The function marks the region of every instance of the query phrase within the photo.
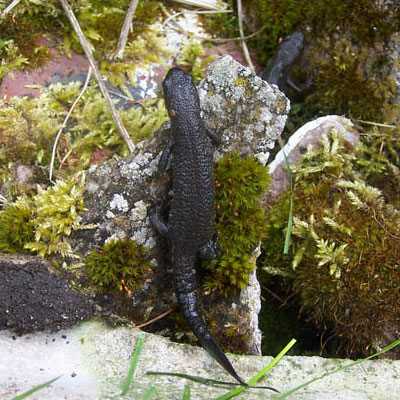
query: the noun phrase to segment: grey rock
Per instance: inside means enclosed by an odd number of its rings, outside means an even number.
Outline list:
[[[251,75],[250,70],[237,62],[228,55],[224,55],[215,61],[210,67],[207,76],[199,83],[199,93],[204,119],[210,128],[221,134],[222,138],[222,143],[218,150],[219,154],[225,154],[229,152],[238,152],[244,155],[256,155],[263,164],[267,162],[270,150],[274,147],[276,140],[284,129],[290,106],[289,101],[277,87],[269,85],[259,77]]]
[[[133,155],[128,158],[108,161],[101,165],[90,168],[87,174],[85,200],[86,212],[82,214],[82,224],[97,224],[97,228],[93,230],[79,231],[73,236],[74,250],[84,257],[89,250],[102,246],[108,239],[130,237],[147,248],[152,259],[153,271],[151,282],[145,283],[140,290],[134,292],[130,303],[137,322],[149,317],[145,310],[152,309],[151,318],[167,310],[175,301],[166,243],[156,235],[147,216],[147,211],[151,197],[160,197],[168,201],[169,180],[152,185],[152,179],[157,167],[161,152],[168,139],[167,131],[161,131],[150,141],[139,143]],[[251,75],[249,69],[244,67],[230,56],[226,55],[217,59],[210,67],[207,75],[199,85],[202,112],[205,123],[220,134],[222,138],[222,145],[215,150],[215,159],[229,152],[235,151],[244,155],[255,154],[265,164],[268,158],[269,150],[283,130],[289,108],[289,101],[276,87],[272,87],[260,78]],[[255,301],[245,305],[240,299],[234,298],[217,302],[227,317],[249,339],[242,345],[245,353],[259,352],[261,336],[255,321],[260,306]],[[257,284],[251,286],[258,293]],[[256,299],[254,293],[246,297]],[[217,301],[213,295],[213,301]]]

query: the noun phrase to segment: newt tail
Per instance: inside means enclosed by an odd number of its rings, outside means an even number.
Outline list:
[[[197,295],[195,289],[195,279],[196,273],[195,269],[196,255],[191,257],[183,256],[174,262],[175,289],[178,301],[182,312],[192,331],[198,339],[202,347],[233,377],[243,386],[248,386],[237,373],[229,360],[207,328],[203,319],[199,314],[199,309]]]

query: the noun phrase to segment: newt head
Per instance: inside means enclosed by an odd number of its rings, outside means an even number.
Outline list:
[[[165,103],[170,118],[176,117],[181,111],[191,105],[198,107],[199,103],[198,94],[192,77],[182,69],[178,67],[173,67],[168,72],[163,82],[163,88]]]

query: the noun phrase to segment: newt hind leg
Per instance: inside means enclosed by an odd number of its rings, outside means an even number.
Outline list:
[[[198,253],[201,259],[209,261],[211,261],[216,258],[221,247],[217,242],[211,239],[210,241],[200,248]]]
[[[153,204],[149,207],[148,212],[148,216],[154,228],[164,237],[168,238],[169,236],[169,228],[168,226],[162,218],[160,214],[156,212],[156,206]]]

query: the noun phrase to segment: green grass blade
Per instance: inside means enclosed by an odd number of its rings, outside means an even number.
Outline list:
[[[21,400],[26,398],[35,392],[45,388],[50,385],[61,377],[63,375],[61,375],[41,384],[25,392],[20,395],[14,397],[10,400]]]
[[[284,249],[283,254],[287,255],[289,251],[291,232],[293,220],[293,196],[291,193],[290,198],[290,205],[288,221],[287,229],[285,238]]]
[[[293,338],[278,355],[274,358],[270,364],[269,364],[262,370],[252,378],[249,380],[248,385],[251,386],[255,384],[258,380],[274,367],[279,361],[290,349],[297,341]],[[214,400],[227,400],[246,390],[246,387],[241,386],[228,393]]]
[[[368,357],[363,359],[357,360],[347,365],[336,368],[331,371],[325,373],[320,376],[310,380],[284,393],[276,398],[276,400],[280,400],[285,399],[294,393],[303,388],[315,382],[324,378],[325,377],[346,369],[353,367],[356,365],[360,364],[365,361],[369,360],[378,356],[392,349],[400,344],[400,339],[393,342],[380,351]]]
[[[146,374],[151,375],[155,375],[172,376],[190,380],[195,382],[198,383],[208,385],[223,385],[236,386],[237,384],[238,383],[221,381],[208,378],[205,378],[191,375],[180,373],[161,372],[153,371],[147,371]]]
[[[287,157],[284,151],[282,149],[285,160],[290,187],[290,207],[289,212],[287,229],[285,238],[284,249],[283,254],[287,255],[289,251],[291,232],[293,220],[293,180],[292,171]]]
[[[290,191],[293,191],[293,178],[292,180],[293,175],[289,162],[289,161],[284,151],[282,149],[284,155],[285,163],[287,169],[287,173],[289,181],[290,187]]]
[[[185,385],[184,391],[183,395],[182,400],[190,400],[190,387],[189,385]]]
[[[144,335],[140,335],[138,338],[135,350],[132,359],[131,363],[124,386],[123,387],[121,395],[125,395],[128,391],[133,378],[140,354],[143,345],[144,339]]]
[[[153,385],[144,395],[142,398],[142,400],[150,400],[153,396],[155,393],[156,389]]]

